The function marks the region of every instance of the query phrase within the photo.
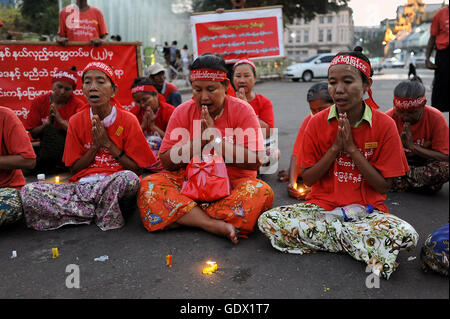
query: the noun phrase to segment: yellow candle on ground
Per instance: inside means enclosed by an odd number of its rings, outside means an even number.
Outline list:
[[[52,254],[53,254],[52,258],[54,259],[59,257],[59,253],[58,248],[52,248]]]
[[[210,266],[205,268],[204,267],[203,272],[205,274],[211,274],[215,272],[218,268],[217,263],[213,261],[207,261],[206,263]]]
[[[172,255],[167,255],[166,258],[166,266],[171,267],[172,267]]]

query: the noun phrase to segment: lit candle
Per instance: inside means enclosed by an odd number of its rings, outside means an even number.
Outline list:
[[[172,255],[167,255],[166,258],[166,266],[171,267],[172,267]]]
[[[55,183],[58,184],[60,183],[60,178],[61,177],[57,176],[55,178]]]
[[[218,268],[217,263],[213,261],[207,261],[206,263],[210,266],[205,268],[204,267],[203,272],[205,274],[211,274],[215,272]]]

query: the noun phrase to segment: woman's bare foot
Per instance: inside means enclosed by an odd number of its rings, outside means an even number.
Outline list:
[[[236,231],[236,230],[233,225],[221,220],[213,220],[215,221],[203,229],[205,230],[216,235],[217,235],[225,237],[231,240],[232,243],[237,244],[238,242],[238,237]]]
[[[237,232],[233,225],[226,222],[225,221],[212,218],[209,216],[197,206],[188,213],[183,216],[177,220],[177,224],[187,226],[194,227],[198,227],[208,232],[221,236],[228,238],[235,244],[238,244],[238,239]]]

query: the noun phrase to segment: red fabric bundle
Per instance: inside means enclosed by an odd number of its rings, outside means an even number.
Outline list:
[[[205,157],[203,161],[199,159],[199,157],[195,156],[188,165],[186,171],[186,180],[183,185],[180,193],[196,201],[209,202],[217,200],[230,195],[231,189],[229,178],[227,172],[226,166],[222,157],[217,155]]]

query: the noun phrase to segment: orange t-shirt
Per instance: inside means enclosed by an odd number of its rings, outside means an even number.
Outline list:
[[[146,140],[139,124],[135,116],[129,112],[120,108],[116,108],[117,114],[115,121],[110,126],[106,128],[110,139],[116,145],[122,150],[124,150],[126,155],[136,162],[139,167],[146,167],[155,162],[156,160]],[[70,119],[63,158],[66,166],[70,167],[87,152],[93,143],[90,112],[90,108],[82,111],[76,114]],[[109,175],[119,171],[124,170],[122,166],[111,154],[107,149],[101,148],[97,153],[94,160],[87,168],[82,170],[73,176],[69,181],[76,182],[81,178],[96,174],[104,174]]]
[[[224,110],[222,115],[214,121],[215,128],[219,130],[223,139],[229,142],[242,145],[252,151],[265,151],[260,125],[255,113],[251,106],[246,102],[234,97],[226,96]],[[199,133],[200,128],[201,110],[195,101],[191,99],[176,108],[171,117],[162,143],[160,149],[160,154],[169,150],[174,146],[183,145],[197,138]],[[234,179],[247,177],[256,178],[257,172],[253,170],[245,170],[227,163],[227,170],[230,180]]]
[[[167,100],[170,95],[174,92],[177,92],[178,90],[178,89],[175,84],[169,82],[165,82],[165,90],[163,94],[164,98]]]
[[[413,142],[419,146],[429,148],[433,150],[438,151],[444,154],[449,154],[449,126],[443,114],[437,109],[431,106],[425,106],[423,112],[421,119],[415,124],[410,126]],[[403,122],[395,113],[395,109],[391,109],[386,112],[386,114],[393,118],[396,124],[399,136],[403,130]],[[410,150],[405,149],[405,152],[410,152]]]
[[[433,18],[432,23],[430,29],[430,35],[436,37],[436,48],[439,50],[443,50],[447,48],[449,44],[449,9],[448,5],[437,12]]]
[[[50,104],[50,95],[53,93],[48,93],[39,96],[32,102],[29,115],[25,122],[25,129],[30,130],[41,125],[45,122],[48,121]],[[78,108],[82,106],[84,102],[79,98],[74,95],[72,95],[66,104],[62,107],[58,108],[58,111],[61,117],[66,121],[68,121],[72,115],[76,113]],[[61,128],[56,122],[54,127]]]
[[[109,33],[102,12],[97,8],[90,6],[88,10],[83,12],[78,9],[75,5],[69,5],[60,11],[60,17],[58,34],[63,37],[67,37],[69,41],[73,41],[88,42],[95,38],[100,38]]]
[[[9,108],[0,106],[0,131],[1,137],[0,156],[11,155],[19,155],[27,159],[36,158],[34,151],[26,131],[22,123],[15,113]],[[8,170],[6,169],[0,169],[0,187],[2,188],[6,187],[19,188],[25,185],[26,181],[21,170],[17,169]]]
[[[307,196],[307,202],[314,203],[327,210],[331,210],[339,206],[343,206],[355,203],[366,206],[370,204],[376,209],[385,212],[389,212],[385,204],[386,194],[381,194],[371,187],[349,155],[342,151],[324,176],[313,185],[311,191]],[[399,136],[394,121],[389,116],[376,110],[372,109],[372,127],[365,120],[360,126],[352,128],[352,133],[355,144],[372,166],[376,169],[386,178],[403,176],[409,169]],[[330,108],[317,114],[311,118],[305,132],[301,146],[301,168],[309,168],[315,165],[325,154],[335,141],[337,133],[338,123],[336,118],[327,121]]]
[[[248,102],[253,108],[258,118],[268,124],[270,128],[274,128],[274,119],[273,106],[270,100],[262,95],[256,94],[254,99],[252,101]]]
[[[309,122],[312,117],[312,114],[309,114],[303,121],[299,129],[294,145],[292,153],[292,155],[296,156],[297,160],[297,165],[301,164],[300,163],[300,153],[302,138]]]

